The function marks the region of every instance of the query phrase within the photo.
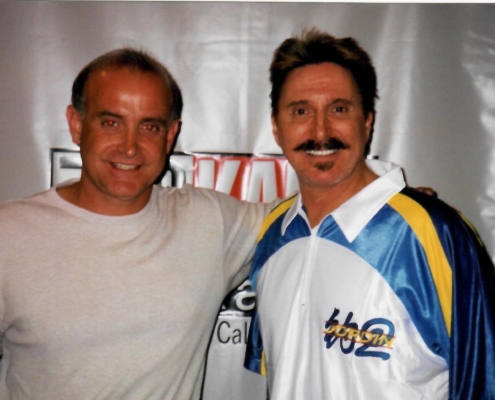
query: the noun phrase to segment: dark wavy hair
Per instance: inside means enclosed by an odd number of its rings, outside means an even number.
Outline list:
[[[375,102],[378,97],[376,73],[369,55],[361,48],[356,40],[352,38],[336,38],[329,34],[313,28],[302,32],[301,36],[295,36],[287,39],[275,50],[270,69],[270,79],[272,87],[270,95],[272,115],[276,117],[279,111],[279,102],[283,86],[290,72],[296,69],[307,65],[328,62],[335,63],[348,70],[353,76],[362,99],[362,105],[365,115],[372,113],[373,119],[369,139],[365,149],[365,156],[369,153],[376,113]]]

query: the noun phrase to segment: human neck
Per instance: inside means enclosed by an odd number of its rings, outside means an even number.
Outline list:
[[[59,187],[56,190],[60,197],[66,201],[78,207],[94,213],[109,216],[124,216],[138,213],[140,211],[147,205],[151,196],[152,188],[137,200],[130,200],[112,199],[108,197],[89,195],[82,187],[80,181],[67,186]]]
[[[365,187],[378,178],[376,174],[367,168],[363,172],[352,180],[346,180],[330,186],[318,186],[301,183],[300,187],[300,191],[306,214],[311,228],[318,226],[324,217],[335,210]]]

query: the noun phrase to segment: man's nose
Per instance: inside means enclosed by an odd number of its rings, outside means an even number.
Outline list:
[[[123,134],[118,148],[120,152],[128,157],[133,157],[137,154],[139,146],[138,145],[138,133],[132,130],[127,130]]]
[[[331,127],[331,123],[330,119],[326,116],[324,112],[318,112],[315,116],[313,124],[313,130],[314,140],[321,141],[330,136]]]

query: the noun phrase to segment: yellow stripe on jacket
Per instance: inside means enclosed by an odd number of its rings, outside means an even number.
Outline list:
[[[273,222],[281,215],[288,210],[297,199],[297,194],[279,204],[276,208],[272,210],[263,222],[261,227],[257,238],[257,242],[259,242]]]
[[[447,259],[433,223],[430,217],[424,208],[412,199],[400,193],[399,193],[389,200],[388,204],[402,216],[408,223],[420,242],[424,249],[435,285],[441,306],[449,337],[451,333],[452,302],[452,270]]]

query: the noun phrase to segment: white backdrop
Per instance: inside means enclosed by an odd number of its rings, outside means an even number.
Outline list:
[[[184,95],[183,129],[176,150],[190,152],[236,153],[281,153],[271,136],[268,96],[269,92],[268,69],[272,52],[283,39],[305,27],[315,26],[339,36],[354,36],[372,56],[378,73],[380,96],[372,153],[404,167],[410,185],[433,186],[445,201],[462,210],[477,227],[491,255],[495,253],[495,4],[387,4],[277,3],[153,2],[1,2],[0,11],[0,201],[30,195],[50,186],[50,148],[78,149],[70,142],[64,115],[74,77],[85,64],[102,53],[123,45],[145,48],[166,64],[177,79]]]
[[[143,46],[167,64],[183,89],[185,102],[183,131],[176,150],[254,153],[279,153],[271,136],[268,95],[268,68],[273,49],[285,38],[304,27],[315,26],[339,36],[354,36],[371,53],[378,71],[380,95],[373,153],[404,166],[410,185],[428,185],[434,187],[443,199],[462,210],[478,228],[491,253],[495,256],[495,83],[495,4],[388,4],[145,2],[1,2],[0,8],[0,201],[31,194],[49,187],[49,148],[75,148],[68,135],[64,114],[69,99],[72,80],[83,65],[101,53],[123,45]]]

